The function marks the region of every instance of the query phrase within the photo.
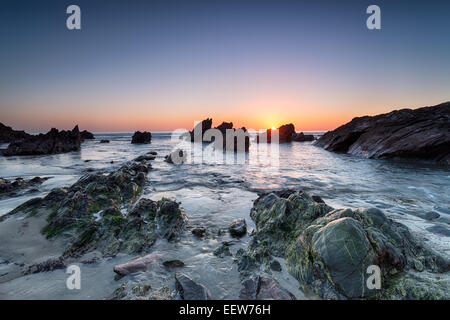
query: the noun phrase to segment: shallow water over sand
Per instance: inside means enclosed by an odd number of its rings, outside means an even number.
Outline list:
[[[309,142],[280,145],[280,158],[278,167],[265,161],[253,161],[255,155],[266,156],[255,143],[250,146],[250,158],[246,159],[244,164],[213,164],[189,163],[177,166],[164,162],[164,157],[176,144],[167,133],[155,133],[151,145],[130,145],[131,134],[96,134],[96,140],[83,142],[82,151],[65,154],[35,157],[0,157],[0,178],[46,176],[52,177],[39,187],[40,191],[0,201],[0,215],[5,214],[30,198],[43,195],[54,187],[69,186],[89,169],[112,170],[123,163],[149,151],[157,151],[158,155],[149,174],[149,181],[142,196],[154,199],[168,197],[180,201],[189,218],[188,228],[178,243],[159,241],[152,248],[152,252],[161,251],[162,260],[179,259],[185,262],[186,266],[180,270],[209,288],[214,299],[232,299],[237,297],[241,288],[237,268],[231,257],[219,258],[211,254],[222,242],[232,240],[228,234],[219,234],[219,229],[226,229],[236,217],[245,217],[250,229],[254,226],[249,216],[252,201],[257,198],[257,192],[286,188],[297,188],[321,197],[332,207],[377,207],[393,218],[409,226],[416,234],[433,244],[434,248],[450,256],[450,237],[444,233],[450,229],[450,172],[447,168],[429,164],[364,159],[329,152],[314,146]],[[158,265],[148,270],[116,281],[112,269],[116,264],[129,260],[132,256],[121,255],[114,258],[91,264],[82,265],[82,290],[76,292],[67,290],[65,284],[66,275],[64,269],[22,277],[0,285],[0,299],[22,298],[31,299],[105,299],[124,281],[132,279],[145,281],[155,288],[173,283],[173,273]],[[284,272],[271,275],[300,299],[305,298],[294,279]],[[199,240],[190,233],[190,229],[197,226],[205,226],[207,230],[207,240]],[[246,236],[238,240],[234,239],[231,248],[232,253],[247,246],[250,237]],[[434,211],[442,216],[439,221],[429,222],[417,216],[430,211]],[[109,139],[111,144],[99,144],[100,139]],[[437,226],[441,232],[432,231],[426,230]]]

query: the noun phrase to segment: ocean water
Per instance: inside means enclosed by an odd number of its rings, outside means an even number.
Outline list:
[[[44,176],[52,177],[39,187],[39,191],[0,201],[0,215],[5,214],[28,199],[46,194],[54,187],[69,186],[89,169],[100,170],[113,170],[123,163],[149,151],[157,151],[158,155],[148,176],[149,181],[145,188],[142,196],[156,200],[166,196],[180,201],[189,218],[189,229],[184,233],[179,242],[158,241],[152,248],[152,252],[160,252],[162,260],[179,259],[187,264],[181,271],[208,287],[215,299],[233,299],[238,297],[241,287],[236,265],[231,257],[219,258],[211,253],[224,241],[233,241],[232,253],[247,246],[250,238],[246,236],[238,240],[230,238],[228,234],[219,235],[219,229],[227,229],[235,218],[245,217],[249,228],[255,227],[249,215],[253,200],[257,198],[257,193],[286,188],[300,189],[323,198],[326,203],[336,208],[376,207],[382,210],[390,217],[407,225],[418,236],[445,255],[450,255],[450,238],[445,230],[450,231],[450,169],[432,164],[401,161],[374,160],[333,153],[314,146],[310,142],[283,144],[275,151],[272,146],[251,144],[248,155],[229,154],[223,164],[211,161],[211,147],[206,145],[195,145],[197,152],[183,165],[173,165],[165,162],[164,157],[177,147],[179,142],[172,138],[170,133],[153,133],[152,143],[147,145],[131,145],[131,133],[96,133],[96,140],[83,142],[81,151],[58,155],[0,158],[0,177],[5,178]],[[143,281],[155,288],[173,283],[173,272],[167,271],[158,264],[144,272],[131,275],[116,281],[112,270],[115,265],[134,257],[124,255],[87,265],[82,265],[82,290],[68,291],[65,285],[65,269],[22,277],[0,284],[0,299],[107,299],[123,281]],[[301,291],[297,282],[284,269],[281,273],[274,272],[272,276],[299,299],[312,298]],[[196,226],[205,226],[209,232],[206,240],[196,239],[188,230]],[[442,217],[437,221],[427,221],[419,216],[432,210]],[[110,144],[99,144],[101,139],[111,140]]]

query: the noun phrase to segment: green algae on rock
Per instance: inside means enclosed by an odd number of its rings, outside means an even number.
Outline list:
[[[56,241],[62,244],[63,252],[55,252],[63,261],[81,257],[89,253],[95,252],[104,257],[110,257],[120,253],[139,253],[148,249],[159,238],[165,238],[169,240],[175,240],[184,227],[187,217],[183,210],[177,202],[164,198],[158,201],[143,198],[138,200],[147,179],[147,173],[152,167],[144,160],[139,162],[133,161],[127,162],[118,169],[110,173],[99,172],[86,174],[70,187],[52,190],[46,197],[33,199],[20,206],[5,216],[0,221],[16,218],[21,218],[25,223],[31,216],[46,222],[41,231],[49,243]],[[27,265],[27,270],[36,270]],[[58,266],[65,264],[61,262]]]

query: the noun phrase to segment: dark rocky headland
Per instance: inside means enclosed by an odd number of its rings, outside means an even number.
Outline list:
[[[350,122],[324,134],[315,144],[330,151],[341,152],[368,158],[382,158],[386,159],[399,158],[428,160],[444,164],[450,164],[450,101],[435,106],[416,109],[403,109],[375,116],[367,116],[355,118]]]

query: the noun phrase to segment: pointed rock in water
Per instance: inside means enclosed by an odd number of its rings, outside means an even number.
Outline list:
[[[401,158],[429,160],[445,164],[450,164],[450,101],[431,107],[426,107],[413,110],[409,109],[398,110],[375,116],[356,117],[350,122],[332,131],[326,133],[314,144],[330,151],[341,152],[368,158]]]
[[[175,282],[177,291],[183,300],[211,300],[211,295],[208,289],[203,285],[198,283],[193,280],[188,276],[182,273],[177,273],[175,276]]]
[[[114,272],[121,276],[123,276],[140,271],[146,270],[148,267],[157,263],[161,256],[160,252],[153,253],[138,257],[131,260],[125,263],[117,265],[113,268]]]
[[[245,218],[238,218],[240,219],[236,219],[231,225],[229,229],[230,233],[233,237],[241,237],[245,235],[247,231],[247,228]]]
[[[132,139],[131,143],[134,144],[147,144],[151,143],[152,135],[151,133],[146,131],[144,132],[136,131],[132,137]]]
[[[106,139],[102,139],[100,142],[101,144],[105,144],[110,143],[110,140]]]
[[[95,139],[94,135],[90,132],[86,131],[88,130],[84,130],[80,132],[80,134],[82,141],[87,140],[91,140]]]

